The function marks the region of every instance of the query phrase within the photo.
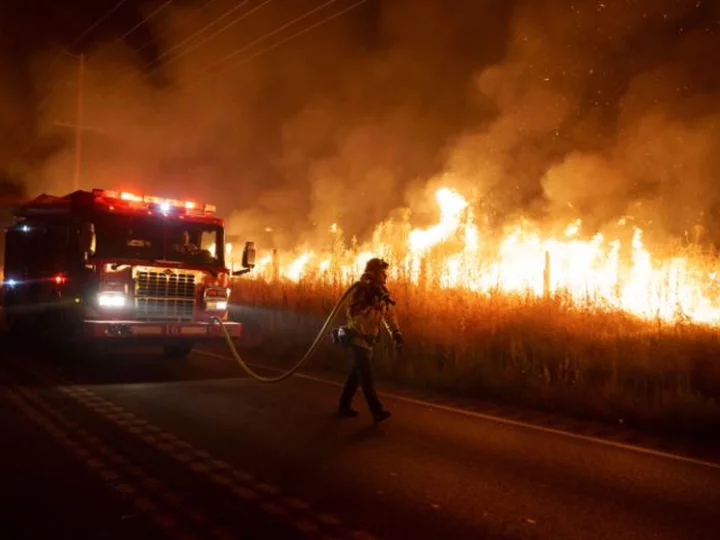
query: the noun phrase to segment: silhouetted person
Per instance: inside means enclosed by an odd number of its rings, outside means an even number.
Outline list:
[[[177,245],[177,250],[182,253],[189,254],[194,254],[198,251],[198,247],[190,241],[190,235],[188,231],[183,231],[181,243]]]
[[[353,367],[347,379],[340,398],[338,412],[342,416],[354,417],[359,414],[351,406],[353,398],[359,386],[361,386],[369,408],[376,422],[384,420],[391,416],[390,412],[384,409],[375,391],[371,365],[374,346],[377,342],[382,325],[387,325],[396,344],[403,345],[402,335],[393,311],[394,303],[386,287],[388,263],[381,259],[373,258],[368,261],[358,286],[353,293],[347,310],[348,326],[352,333],[350,347],[353,363]]]

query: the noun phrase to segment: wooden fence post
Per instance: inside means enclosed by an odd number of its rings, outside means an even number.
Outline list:
[[[551,275],[550,269],[551,267],[551,259],[550,252],[546,250],[545,255],[545,262],[543,276],[543,294],[546,299],[550,297]]]
[[[280,275],[279,260],[279,256],[277,248],[274,248],[272,254],[272,281],[275,282],[279,281]]]

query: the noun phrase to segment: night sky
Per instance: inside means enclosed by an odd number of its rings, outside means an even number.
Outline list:
[[[277,232],[272,239],[280,248],[336,221],[349,232],[362,235],[399,205],[411,204],[421,218],[433,208],[427,191],[442,182],[472,194],[478,211],[496,225],[523,213],[548,222],[583,216],[592,230],[628,213],[666,233],[679,234],[694,223],[716,224],[720,189],[720,81],[720,2],[697,0],[616,1],[488,0],[371,0],[268,52],[262,50],[355,3],[339,0],[268,38],[283,24],[324,3],[320,0],[247,0],[126,1],[90,32],[85,31],[119,2],[113,0],[9,1],[0,6],[0,112],[1,118],[0,173],[5,193],[17,184],[29,194],[69,192],[73,169],[74,132],[78,54],[87,55],[84,85],[82,187],[126,188],[215,202],[235,230],[248,237],[270,226]]]

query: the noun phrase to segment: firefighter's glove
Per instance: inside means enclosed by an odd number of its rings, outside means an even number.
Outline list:
[[[402,347],[404,344],[404,339],[401,332],[400,331],[396,331],[392,333],[392,338],[395,344],[398,348]]]
[[[347,349],[351,345],[351,341],[354,334],[354,331],[350,328],[346,326],[339,326],[341,327],[334,328],[331,332],[331,338],[333,343]]]

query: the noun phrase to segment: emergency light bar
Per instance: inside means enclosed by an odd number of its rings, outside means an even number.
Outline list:
[[[93,189],[92,193],[95,197],[110,201],[114,200],[121,201],[132,206],[144,206],[149,208],[153,205],[157,205],[162,213],[168,214],[172,209],[180,209],[191,215],[206,215],[216,213],[216,206],[209,204],[200,204],[190,201],[185,201],[174,199],[164,199],[159,197],[146,195],[141,196],[132,193],[113,191],[98,189]]]

